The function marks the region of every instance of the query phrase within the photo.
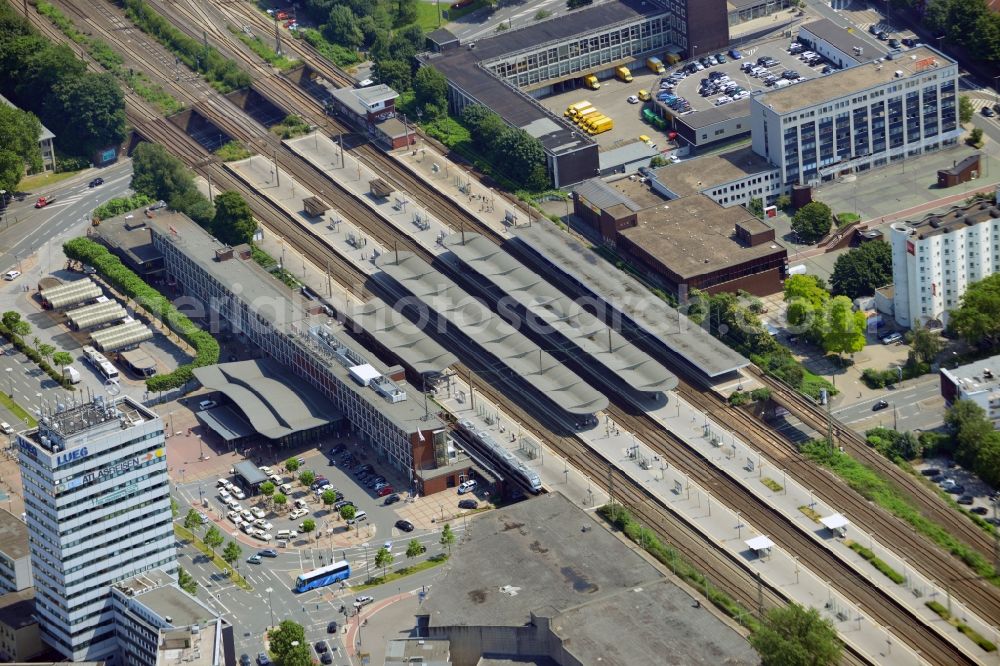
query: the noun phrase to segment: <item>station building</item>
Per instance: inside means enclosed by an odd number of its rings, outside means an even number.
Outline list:
[[[420,55],[422,62],[441,71],[449,81],[449,109],[456,114],[469,104],[480,104],[495,111],[511,126],[523,129],[540,140],[547,156],[547,169],[555,187],[562,187],[600,174],[597,143],[564,119],[549,112],[534,100],[546,95],[579,87],[583,76],[592,73],[600,79],[611,78],[617,65],[642,66],[646,56],[662,56],[669,50],[695,55],[722,49],[729,43],[725,0],[612,0],[493,37],[460,45]]]
[[[144,571],[160,568],[172,577],[177,570],[163,424],[159,416],[131,398],[105,399],[99,396],[95,400],[45,412],[35,429],[18,434],[17,441],[30,543],[32,572],[35,588],[35,609],[44,642],[71,661],[104,660],[111,666],[120,664],[111,597],[111,586]]]
[[[183,214],[160,210],[149,221],[154,247],[162,254],[168,282],[189,299],[193,315],[211,325],[223,324],[289,371],[295,381],[303,379],[319,392],[379,459],[406,475],[415,493],[426,494],[450,487],[467,469],[456,469],[448,431],[420,390],[406,382],[404,370],[400,366],[389,367],[352,339],[344,328],[326,316],[318,303],[303,300],[254,263],[248,253],[240,253],[216,240]],[[287,428],[299,416],[308,419],[301,404],[289,413],[283,399],[271,399],[281,388],[260,388],[276,379],[273,373],[250,394],[265,412],[254,416],[279,428]],[[226,370],[227,365],[216,366],[226,374],[207,379],[238,403],[241,399],[235,392],[239,384],[245,384],[249,368]]]

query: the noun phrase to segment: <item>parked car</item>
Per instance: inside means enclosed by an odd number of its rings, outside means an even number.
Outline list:
[[[260,652],[257,657],[257,663],[261,666],[268,666],[272,663],[268,656],[265,652]]]
[[[198,403],[198,409],[201,411],[207,410],[216,407],[218,403],[213,400],[203,400]]]
[[[901,341],[904,337],[898,332],[893,332],[881,338],[881,342],[887,345],[896,343]]]
[[[316,642],[314,646],[315,649],[318,654],[321,654],[328,651],[329,647],[325,641],[321,640]]]
[[[17,270],[11,270],[3,274],[3,279],[6,281],[12,281],[18,278],[21,274],[21,272]]]
[[[921,469],[920,474],[927,477],[933,477],[940,476],[941,470],[937,468],[926,468],[922,470]]]
[[[729,56],[734,59],[737,60],[742,58],[742,56],[741,52],[737,49],[734,48],[729,50]]]
[[[888,407],[889,403],[884,400],[879,400],[872,406],[872,411],[879,411]]]
[[[325,666],[330,666],[333,662],[333,658],[330,652],[325,652],[320,657],[320,662]]]
[[[981,110],[982,115],[986,117],[994,117],[996,114],[992,108],[988,106],[984,106]]]
[[[981,506],[977,506],[970,509],[971,512],[977,515],[986,515],[990,511],[985,507]]]
[[[385,497],[394,494],[394,488],[391,486],[386,486],[378,490],[378,497]]]
[[[241,666],[250,666],[251,662],[251,658],[246,654],[241,654],[239,661]]]
[[[247,558],[247,562],[251,564],[259,564],[262,562],[262,558],[260,554],[254,554]]]
[[[958,504],[971,506],[974,502],[974,498],[970,495],[962,495],[956,500]]]
[[[391,505],[400,501],[401,499],[400,495],[396,493],[392,493],[385,497],[384,505],[387,506]]]
[[[337,633],[339,626],[337,621],[330,621],[327,626],[327,634],[333,634]]]
[[[395,526],[398,530],[399,529],[404,532],[412,532],[414,529],[414,525],[410,522],[406,520],[400,520],[396,521]]]
[[[458,506],[462,509],[467,509],[469,510],[478,508],[478,503],[476,500],[468,499],[464,499],[459,501]]]
[[[463,494],[475,490],[477,486],[477,482],[474,480],[467,480],[459,485],[457,490],[458,494]]]

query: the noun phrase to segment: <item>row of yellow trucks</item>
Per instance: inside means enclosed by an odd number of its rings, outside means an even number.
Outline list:
[[[666,71],[663,61],[657,57],[650,57],[646,59],[646,65],[649,70],[656,74],[664,74]],[[633,82],[633,77],[628,67],[624,66],[620,66],[615,69],[615,77],[621,81],[627,83]],[[593,90],[599,89],[601,84],[595,74],[588,74],[583,77],[584,86]],[[680,61],[680,54],[675,52],[667,52],[665,57],[668,64],[674,64]]]
[[[613,120],[600,112],[587,101],[582,101],[569,105],[563,115],[570,119],[575,123],[583,130],[592,135],[600,134],[613,128]]]

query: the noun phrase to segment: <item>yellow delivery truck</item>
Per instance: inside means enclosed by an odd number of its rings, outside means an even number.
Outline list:
[[[582,101],[569,105],[563,116],[572,118],[576,115],[578,111],[586,108],[592,105],[587,101]]]
[[[654,74],[664,74],[666,70],[663,63],[659,58],[655,57],[648,57],[646,61],[647,68],[651,70]]]
[[[633,78],[630,71],[627,67],[623,66],[618,66],[615,71],[616,78],[624,82],[629,83],[633,81]]]
[[[599,134],[612,129],[613,127],[613,122],[611,118],[605,117],[593,124],[589,127],[588,132],[593,135]]]
[[[588,88],[593,90],[597,90],[600,88],[600,84],[595,74],[589,74],[583,77],[584,85]]]

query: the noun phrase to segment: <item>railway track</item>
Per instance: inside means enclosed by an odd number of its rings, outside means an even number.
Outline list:
[[[227,109],[211,98],[199,100],[194,98],[188,93],[183,94],[200,111],[204,111],[209,120],[220,123],[220,127],[236,138],[240,138],[253,145],[260,145],[265,148],[281,148],[281,159],[275,158],[279,165],[289,170],[297,179],[302,178],[309,187],[327,182],[335,186],[336,184],[324,175],[310,174],[296,163],[301,160],[293,154],[285,154],[285,149],[275,137],[264,129],[265,136],[261,136],[259,132],[249,132],[245,130],[245,117],[242,121],[244,126],[240,127],[240,115],[232,113],[234,109]],[[379,162],[391,164],[398,177],[405,182],[412,182],[414,190],[432,193],[432,205],[427,206],[446,221],[459,219],[476,221],[461,208],[461,214],[456,214],[454,202],[441,203],[439,196],[412,174],[398,168],[395,162],[371,146],[365,146],[370,154],[378,157]],[[199,158],[193,152],[191,139],[181,133],[187,141],[181,139],[166,127],[150,121],[148,114],[143,114],[141,130],[154,134],[156,139],[179,151],[190,161]],[[379,219],[371,220],[371,211],[358,202],[352,202],[362,209],[347,210],[348,206],[345,199],[341,199],[339,207],[354,220],[352,212],[364,212],[357,217],[371,222],[365,225],[364,230],[380,241],[386,248],[391,246],[390,241],[398,242],[399,233],[392,229],[387,233],[384,223]],[[329,249],[310,234],[302,233],[297,224],[289,225],[298,229],[298,234],[287,228],[289,240],[304,248],[310,259],[329,259],[330,253]],[[256,203],[255,212],[262,207],[259,197],[237,179],[233,179],[219,164],[206,163],[197,168],[214,173],[216,182],[232,187],[243,192],[252,202]],[[286,81],[277,88],[269,84],[262,86],[273,95],[286,91],[285,87],[289,86],[295,91],[297,87]],[[298,96],[300,102],[318,106],[313,99],[300,90]],[[563,448],[571,459],[581,465],[579,451],[572,453],[563,443]],[[414,251],[421,252],[417,246],[405,238],[403,246]],[[353,269],[345,267],[344,275],[352,273]],[[656,520],[662,520],[666,512],[662,512]],[[251,57],[243,54],[242,59],[249,61]],[[273,210],[269,214],[261,217],[273,217]],[[516,408],[515,413],[521,414],[522,410]],[[949,662],[944,661],[940,663],[960,663],[957,661]],[[264,77],[270,80],[278,77]],[[202,154],[202,162],[207,158]],[[651,521],[649,525],[654,525],[656,521]],[[490,395],[499,395],[491,391]],[[317,265],[324,265],[321,260]],[[156,65],[146,64],[152,68]],[[112,37],[111,41],[119,41]],[[328,124],[336,128],[334,123]],[[590,461],[592,466],[596,461]],[[648,496],[644,501],[649,502]],[[266,202],[263,207],[268,208]]]

